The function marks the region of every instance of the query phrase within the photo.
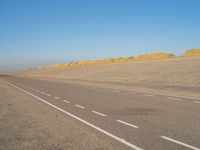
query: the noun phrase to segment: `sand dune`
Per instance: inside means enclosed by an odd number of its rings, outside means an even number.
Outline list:
[[[183,57],[181,58],[175,58],[160,60],[143,61],[129,62],[117,63],[101,64],[82,66],[73,67],[67,68],[51,68],[35,69],[31,69],[19,72],[14,74],[21,75],[31,77],[38,77],[40,78],[62,80],[61,83],[66,81],[86,84],[101,85],[115,85],[119,87],[127,87],[135,89],[143,89],[148,90],[156,89],[156,91],[169,91],[173,92],[177,91],[178,93],[183,92],[187,92],[199,96],[200,86],[200,57]]]
[[[104,64],[109,63],[129,62],[138,61],[150,60],[163,59],[172,58],[176,57],[176,55],[172,53],[164,52],[151,52],[153,53],[142,54],[135,57],[133,56],[124,57],[110,58],[101,59],[93,60],[84,60],[69,62],[65,62],[65,63],[49,65],[45,66],[41,66],[35,69],[55,68],[63,68],[74,67],[86,65]],[[198,48],[192,48],[194,49],[186,50],[180,57],[198,56],[200,55],[200,49]]]
[[[40,67],[34,69],[54,68],[64,68],[80,66],[87,65],[104,64],[111,63],[128,62],[138,61],[147,60],[162,59],[171,58],[175,57],[175,55],[171,53],[161,52],[152,52],[154,53],[143,54],[136,56],[138,57],[131,56],[125,57],[109,58],[93,60],[84,60],[69,62],[64,63],[60,64],[56,64],[44,66],[40,66]]]
[[[179,57],[175,57],[175,55],[170,53],[166,53],[160,52],[140,55],[136,57],[128,57],[110,58],[98,60],[84,60],[80,61],[61,64],[57,64],[49,66],[37,68],[29,69],[22,71],[15,72],[12,74],[21,76],[34,77],[59,81],[62,82],[71,82],[79,84],[86,84],[94,86],[114,87],[126,89],[133,89],[157,92],[170,92],[179,94],[183,93],[190,96],[196,96],[200,97],[199,90],[200,92],[200,49],[190,49],[185,52]],[[194,56],[192,57],[186,57],[188,56]]]

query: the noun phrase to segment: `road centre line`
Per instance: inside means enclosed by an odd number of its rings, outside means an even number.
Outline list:
[[[63,102],[67,103],[71,103],[69,101],[65,100],[63,100]]]
[[[127,146],[133,149],[138,150],[143,150],[143,149],[136,146],[130,143],[123,139],[116,136],[115,135],[108,132],[107,131],[100,128],[80,118],[60,108],[55,105],[52,104],[37,96],[17,86],[16,86],[13,84],[7,81],[8,83],[9,84],[19,90],[20,90],[25,93],[47,104],[60,111],[77,120],[89,126],[110,137]]]
[[[46,95],[50,97],[51,95],[47,93]]]
[[[76,104],[75,106],[80,108],[84,109],[86,108],[80,105]]]
[[[127,125],[134,128],[139,128],[139,127],[129,123],[119,120],[117,120],[117,122]]]
[[[54,99],[60,99],[60,98],[55,96]]]
[[[159,136],[164,139],[175,143],[186,147],[194,150],[200,150],[200,148],[195,147],[185,143],[178,141],[168,137],[164,136]]]
[[[92,112],[99,115],[103,116],[105,116],[103,117],[108,116],[104,114],[93,110]]]

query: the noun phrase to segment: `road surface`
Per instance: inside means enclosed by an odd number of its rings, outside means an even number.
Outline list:
[[[100,136],[108,139],[109,141],[118,145],[119,149],[132,149],[139,150],[143,149],[148,150],[193,150],[200,150],[200,100],[196,99],[181,97],[177,97],[161,95],[145,93],[134,91],[126,91],[115,89],[110,89],[70,84],[26,78],[17,77],[13,77],[2,77],[0,78],[10,83],[10,85],[27,94],[32,96],[37,100],[39,100],[62,112],[66,114],[66,117],[70,117],[86,127],[90,128]]]

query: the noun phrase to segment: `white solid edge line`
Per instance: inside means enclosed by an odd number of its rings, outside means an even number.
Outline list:
[[[194,150],[200,150],[200,148],[195,147],[182,142],[175,140],[165,136],[159,136],[162,138],[167,140],[178,144],[186,147]]]
[[[69,101],[65,100],[63,100],[63,102],[67,103],[71,103]]]
[[[167,99],[181,101],[179,100],[183,100],[181,98],[169,97],[167,97]]]
[[[7,81],[10,85],[14,87],[35,98],[51,106],[58,110],[59,110],[64,113],[73,118],[91,127],[95,129],[116,140],[119,142],[124,144],[136,150],[143,150],[143,149],[136,146],[128,142],[123,139],[116,136],[98,127],[80,118],[62,109],[52,104],[37,96],[27,91],[22,89]]]
[[[134,128],[139,128],[139,127],[129,123],[119,120],[117,120],[117,122],[127,125]]]
[[[103,117],[108,116],[104,114],[93,110],[92,112],[99,115],[103,116],[105,116]]]
[[[193,102],[200,103],[200,101],[195,101]]]
[[[54,99],[61,99],[58,97],[54,97]]]
[[[80,105],[76,104],[75,106],[80,108],[84,109],[86,108]]]

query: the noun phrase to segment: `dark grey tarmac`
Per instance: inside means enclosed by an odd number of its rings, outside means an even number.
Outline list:
[[[191,149],[200,150],[200,100],[181,97],[177,97],[136,92],[125,91],[116,89],[114,90],[104,88],[92,87],[48,81],[27,78],[7,76],[0,78],[24,90],[29,92],[58,107],[112,134],[132,144],[141,149],[154,150],[186,150]],[[132,149],[132,148],[110,137],[105,134],[94,129],[92,129],[97,134],[106,138],[111,142],[119,145],[119,149]],[[80,122],[81,125],[87,128],[86,124]],[[70,117],[67,114],[66,117]]]

